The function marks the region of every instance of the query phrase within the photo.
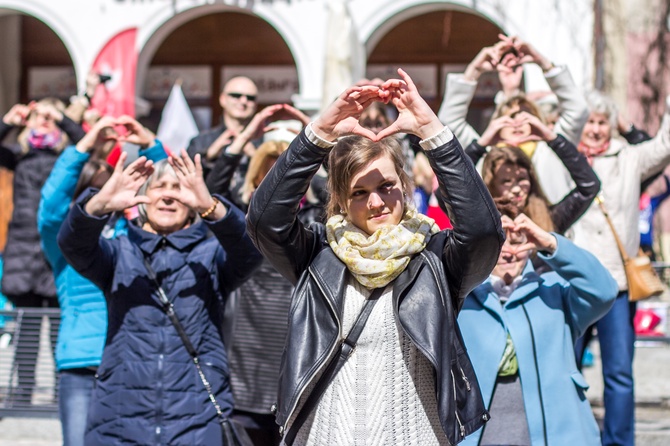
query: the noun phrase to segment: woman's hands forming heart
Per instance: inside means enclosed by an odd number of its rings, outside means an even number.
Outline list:
[[[435,114],[418,92],[417,88],[408,74],[404,70],[398,69],[401,79],[390,79],[379,85],[352,86],[341,94],[312,124],[312,129],[317,135],[326,140],[333,141],[342,136],[357,135],[365,137],[373,141],[378,141],[384,138],[401,132],[414,134],[423,139],[433,136],[440,132],[444,127]],[[391,101],[398,110],[398,118],[391,125],[377,133],[365,128],[360,124],[359,120],[364,110],[376,101],[387,103]]]

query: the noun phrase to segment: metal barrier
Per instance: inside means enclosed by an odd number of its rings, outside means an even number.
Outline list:
[[[0,311],[0,417],[58,417],[57,392],[57,379],[53,353],[56,343],[60,313],[59,309],[19,308],[11,311]]]

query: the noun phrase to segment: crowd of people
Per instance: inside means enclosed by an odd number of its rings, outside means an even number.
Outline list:
[[[480,51],[461,74],[449,74],[439,113],[432,111],[405,70],[392,79],[360,80],[312,118],[288,103],[257,108],[258,88],[244,75],[227,80],[221,94],[222,124],[193,137],[188,147],[167,147],[132,116],[100,116],[86,109],[99,77],[89,76],[85,97],[67,106],[52,98],[14,106],[2,117],[0,139],[20,127],[16,145],[0,146],[0,165],[14,171],[14,208],[3,257],[2,292],[17,307],[60,307],[60,323],[52,321],[50,335],[57,368],[59,409],[64,445],[149,444],[181,445],[454,444],[491,445],[634,445],[635,434],[633,366],[635,303],[630,301],[617,235],[631,258],[641,246],[638,226],[641,197],[649,214],[667,195],[668,177],[658,178],[670,161],[670,103],[655,138],[623,121],[612,100],[601,92],[581,93],[567,70],[518,37],[504,37]],[[40,321],[19,325],[16,335],[17,384],[6,404],[12,407],[31,405]],[[600,430],[585,395],[588,385],[580,371],[585,348],[596,332],[602,354],[605,416]],[[480,76],[496,72],[502,86],[492,118],[480,134],[466,119]],[[539,65],[558,104],[549,111],[523,92],[523,65]],[[274,132],[287,119],[298,124],[296,131]],[[606,223],[605,205],[617,234]]]

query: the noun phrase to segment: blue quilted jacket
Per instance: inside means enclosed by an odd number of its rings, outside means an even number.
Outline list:
[[[179,335],[162,309],[156,285],[149,277],[143,258],[148,259],[195,349],[199,352],[203,371],[226,416],[232,411],[233,401],[229,380],[228,363],[220,330],[225,297],[251,275],[262,259],[246,234],[244,214],[223,198],[219,197],[229,211],[220,221],[202,221],[166,236],[149,233],[132,224],[128,225],[128,235],[109,240],[99,236],[108,218],[87,215],[82,207],[94,192],[85,192],[71,210],[59,233],[58,242],[65,257],[76,270],[103,290],[108,306],[108,325],[107,342],[99,369],[88,418],[85,439],[86,445],[132,444],[155,445],[221,445],[222,435],[213,406]]]
[[[107,326],[107,311],[104,297],[100,289],[73,269],[66,261],[57,244],[57,236],[61,226],[69,211],[78,180],[84,166],[91,156],[87,153],[78,152],[74,145],[66,148],[57,161],[42,189],[37,219],[43,252],[53,271],[61,313],[61,320],[55,355],[57,370],[98,366],[101,360]],[[139,153],[156,161],[166,156],[161,142]],[[110,231],[104,231],[109,236],[118,236],[127,232],[127,221],[121,218]]]

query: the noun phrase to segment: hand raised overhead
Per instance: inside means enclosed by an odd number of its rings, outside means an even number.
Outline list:
[[[541,228],[526,215],[521,213],[513,220],[506,216],[502,216],[502,226],[508,233],[515,234],[522,234],[525,238],[525,243],[517,247],[518,251],[538,249],[537,250],[546,252],[550,254],[554,253],[557,247],[557,241],[555,236]]]
[[[100,143],[107,140],[116,140],[116,132],[113,131],[113,128],[116,123],[115,119],[110,116],[104,116],[97,121],[80,141],[76,144],[76,150],[82,153],[85,153],[91,150]]]
[[[30,113],[35,107],[36,103],[32,102],[27,105],[21,104],[15,104],[3,117],[3,122],[8,125],[15,126],[22,126],[26,125],[27,118]]]
[[[378,140],[399,133],[410,133],[424,139],[434,136],[440,132],[444,127],[430,107],[420,95],[415,85],[409,75],[403,69],[397,69],[401,79],[392,79],[387,81],[379,87],[384,91],[388,91],[389,98],[398,111],[398,118],[388,127],[379,132],[373,140]]]
[[[373,140],[377,140],[377,135],[373,132],[363,127],[359,122],[360,117],[364,110],[372,103],[376,101],[386,101],[390,94],[376,86],[369,86],[354,86],[349,88],[344,92],[322,112],[312,124],[312,130],[320,137],[328,141],[334,141],[339,137],[351,135],[359,135]]]
[[[165,198],[177,201],[201,214],[209,209],[212,205],[213,199],[204,181],[200,154],[196,154],[194,160],[191,160],[186,150],[182,149],[179,156],[169,156],[168,161],[173,168],[180,184],[180,189],[174,189],[166,190],[162,193]],[[216,219],[222,218],[226,212],[225,207],[221,204],[217,204],[215,211],[210,214]]]
[[[127,142],[138,145],[145,148],[155,144],[155,137],[152,132],[151,132],[130,116],[122,115],[116,119],[116,125],[125,128],[126,133],[118,137],[120,142]]]
[[[127,156],[127,152],[122,152],[111,176],[102,188],[99,193],[93,196],[85,205],[85,210],[89,215],[100,216],[110,213],[123,210],[141,203],[148,203],[149,199],[145,196],[138,196],[137,193],[140,188],[153,172],[153,162],[145,157],[140,157],[124,169],[123,166]]]

